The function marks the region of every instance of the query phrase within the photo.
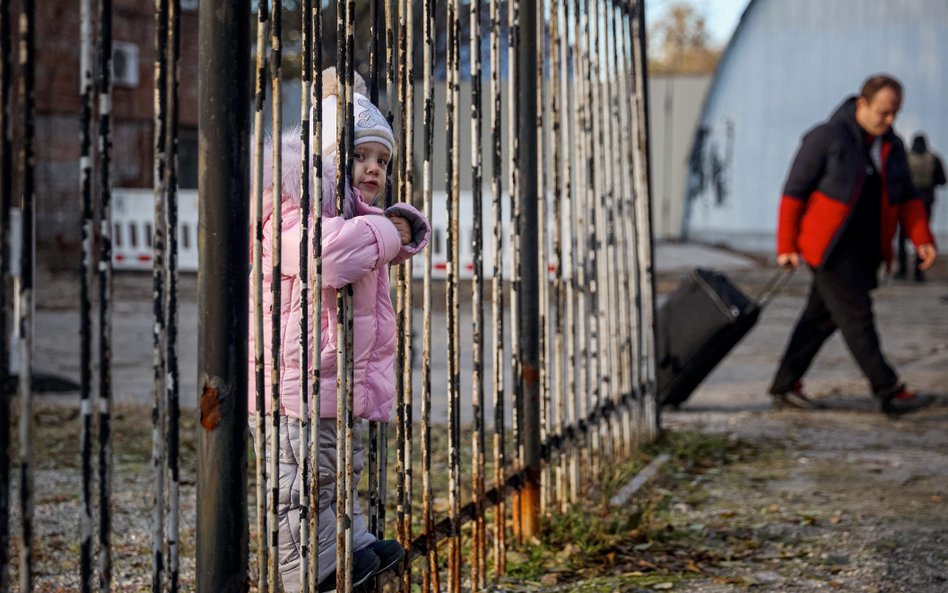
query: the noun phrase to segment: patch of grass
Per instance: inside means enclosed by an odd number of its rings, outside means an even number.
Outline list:
[[[662,437],[621,461],[603,463],[602,478],[587,483],[581,502],[563,513],[552,514],[544,518],[539,541],[516,547],[508,562],[508,575],[521,579],[536,580],[555,571],[559,579],[574,580],[593,574],[621,573],[622,577],[582,580],[574,591],[597,591],[600,584],[608,583],[612,590],[626,591],[633,587],[651,588],[654,584],[679,582],[701,572],[695,562],[697,558],[725,558],[732,554],[729,550],[754,548],[760,544],[747,534],[730,534],[723,536],[733,541],[722,542],[720,554],[708,542],[708,525],[677,525],[675,506],[684,500],[688,504],[699,504],[708,497],[698,477],[732,463],[753,458],[760,453],[748,443],[722,436],[682,431],[663,433]],[[663,453],[671,457],[654,483],[640,491],[629,504],[615,509],[608,504],[610,497],[653,459]],[[679,556],[675,551],[684,549],[695,551],[694,555]]]

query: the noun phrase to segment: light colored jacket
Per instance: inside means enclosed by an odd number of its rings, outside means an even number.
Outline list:
[[[388,264],[398,264],[424,249],[430,237],[430,227],[422,215],[409,204],[396,204],[384,212],[365,203],[359,191],[347,185],[345,211],[349,217],[336,217],[335,156],[323,159],[322,284],[320,394],[320,417],[336,417],[336,291],[351,284],[353,289],[354,355],[354,416],[371,420],[386,421],[390,419],[395,397],[394,359],[396,342],[396,320],[389,289]],[[298,131],[290,130],[283,135],[280,343],[280,414],[300,418],[301,362],[300,327],[302,312],[299,244],[302,232],[300,205],[300,148]],[[264,371],[266,412],[271,413],[271,351],[273,298],[272,289],[272,174],[265,174],[263,253]],[[413,236],[410,244],[402,245],[396,228],[384,214],[390,212],[406,218],[412,226]],[[256,412],[255,363],[251,354],[248,367],[249,411]],[[254,353],[253,292],[251,271],[249,351]],[[312,344],[312,324],[311,320],[308,344]],[[311,237],[315,224],[311,218],[309,225]]]

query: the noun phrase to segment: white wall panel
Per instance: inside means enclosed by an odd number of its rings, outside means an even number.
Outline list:
[[[727,243],[737,247],[772,251],[779,200],[785,176],[803,133],[832,114],[845,97],[856,93],[866,77],[883,71],[899,78],[905,86],[905,101],[895,127],[908,144],[913,133],[924,130],[932,147],[944,155],[948,148],[948,0],[906,0],[882,2],[873,0],[752,0],[718,68],[704,108],[696,138],[706,129],[697,168],[693,167],[686,192],[685,230],[691,238]],[[948,194],[942,189],[933,225],[943,241],[948,239]]]

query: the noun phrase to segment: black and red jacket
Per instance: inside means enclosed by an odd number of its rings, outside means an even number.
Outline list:
[[[778,254],[799,252],[807,263],[815,268],[823,265],[848,224],[855,205],[860,198],[869,163],[863,143],[863,134],[855,119],[855,96],[843,103],[827,122],[819,125],[806,134],[792,164],[784,189],[780,207],[777,237]],[[881,218],[880,239],[882,256],[887,263],[892,260],[892,243],[897,224],[901,223],[916,246],[934,242],[923,204],[912,184],[903,141],[891,130],[882,137],[880,174],[882,181]]]

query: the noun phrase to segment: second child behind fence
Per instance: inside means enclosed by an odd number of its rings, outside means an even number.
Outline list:
[[[394,135],[385,118],[365,95],[365,85],[361,78],[356,81],[354,100],[354,126],[352,179],[347,179],[343,215],[336,211],[336,178],[339,165],[336,152],[336,82],[333,68],[324,72],[322,151],[323,155],[322,292],[321,331],[321,395],[318,469],[319,557],[319,591],[335,589],[336,535],[336,291],[350,284],[353,290],[354,362],[353,493],[353,585],[362,584],[374,575],[393,567],[405,556],[402,547],[394,540],[381,541],[368,532],[356,489],[364,466],[365,450],[362,440],[362,420],[387,422],[391,417],[395,398],[394,360],[396,347],[396,319],[390,295],[388,265],[400,263],[421,251],[428,243],[431,228],[421,213],[408,204],[396,204],[383,210],[374,205],[386,190],[388,169],[395,147]],[[307,411],[300,409],[300,375],[312,368],[312,360],[305,368],[300,361],[301,285],[307,280],[300,277],[299,245],[303,223],[300,219],[300,135],[298,129],[282,133],[282,229],[281,284],[279,485],[279,566],[285,593],[299,592],[301,567],[300,538],[299,428],[296,420]],[[264,186],[263,241],[264,315],[266,320],[272,310],[272,261],[271,256],[273,199],[272,164],[265,163]],[[273,328],[264,322],[264,350],[269,354]],[[250,389],[249,408],[252,414],[256,413],[255,394]],[[270,382],[266,384],[267,415],[271,412]],[[265,377],[271,376],[270,357],[265,355]],[[250,361],[250,385],[254,385],[254,362]],[[255,339],[250,323],[251,349]],[[270,159],[270,146],[266,147],[265,159]],[[308,222],[311,233],[314,228],[312,218]]]

